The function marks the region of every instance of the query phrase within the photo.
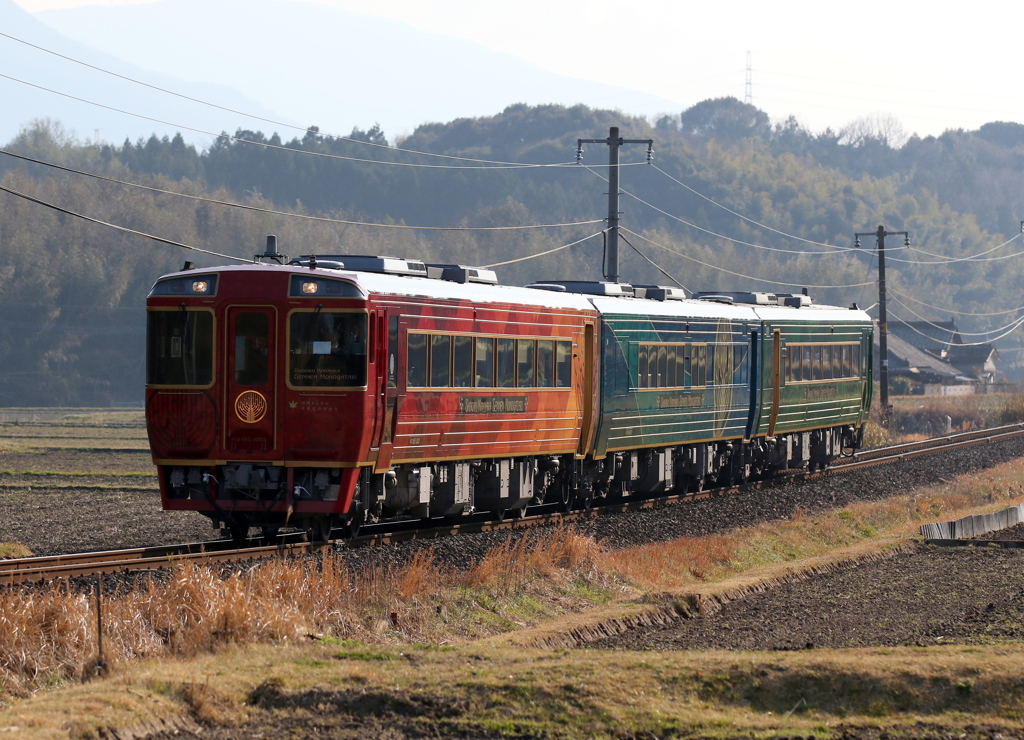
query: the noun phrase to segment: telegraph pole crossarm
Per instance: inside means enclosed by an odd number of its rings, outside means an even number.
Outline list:
[[[883,421],[887,423],[891,407],[889,403],[888,370],[886,295],[885,260],[885,236],[904,235],[904,246],[910,246],[909,233],[905,231],[886,231],[883,225],[879,225],[875,232],[861,232],[855,234],[855,248],[860,248],[860,237],[876,236],[879,265],[879,347],[880,351],[879,364],[879,370],[880,390]]]
[[[651,162],[653,158],[653,139],[625,139],[619,136],[619,127],[611,127],[608,139],[578,139],[577,152],[577,163],[581,163],[584,143],[606,144],[609,148],[609,160],[608,225],[606,245],[606,262],[604,275],[610,282],[618,282],[619,278],[618,262],[619,182],[619,147],[625,144],[647,144],[647,162]]]

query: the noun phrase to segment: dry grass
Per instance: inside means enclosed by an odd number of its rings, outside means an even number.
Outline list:
[[[439,566],[427,550],[402,567],[351,571],[339,554],[326,554],[320,562],[271,560],[224,579],[213,569],[193,564],[180,565],[167,583],[107,597],[103,608],[106,660],[119,665],[145,658],[191,657],[241,645],[301,641],[312,635],[373,644],[443,643],[505,633],[563,613],[580,611],[615,597],[688,588],[773,564],[784,564],[877,538],[909,535],[921,523],[1005,505],[1024,497],[1024,461],[1015,461],[983,474],[902,497],[813,516],[797,511],[790,521],[774,522],[709,538],[684,539],[612,551],[568,528],[508,541],[462,572]],[[95,604],[85,595],[68,593],[65,585],[56,584],[42,590],[11,590],[0,593],[0,688],[13,696],[89,675],[96,657]]]
[[[0,542],[0,559],[9,558],[18,558],[31,557],[33,553],[25,546],[19,543],[14,543]]]
[[[916,441],[944,434],[946,430],[946,416],[950,418],[951,431],[955,433],[1024,421],[1024,394],[987,394],[957,397],[896,396],[889,398],[893,407],[888,425],[882,425],[881,408],[877,403],[872,407],[865,433],[865,445],[871,447],[896,443]]]

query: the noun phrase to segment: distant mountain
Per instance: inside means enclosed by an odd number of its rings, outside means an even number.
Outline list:
[[[240,120],[237,115],[203,106],[128,82],[0,36],[0,133],[0,144],[8,142],[22,126],[37,118],[54,118],[82,138],[95,138],[120,143],[127,137],[133,140],[154,133],[173,135],[178,128],[77,101],[38,88],[43,87],[115,108],[136,112],[154,119],[187,124],[192,127],[217,133],[225,129],[234,130]],[[250,111],[266,117],[282,117],[264,107],[257,99],[246,97],[230,87],[209,81],[186,82],[169,70],[168,74],[145,71],[111,54],[71,39],[38,20],[10,0],[0,0],[0,29],[3,33],[72,58],[196,98],[215,101],[226,107]],[[205,141],[209,138],[182,131],[192,141]]]
[[[41,12],[36,17],[67,36],[114,54],[140,67],[193,80],[228,85],[305,125],[318,125],[323,132],[348,134],[354,127],[366,129],[379,122],[390,141],[424,123],[495,114],[512,104],[581,103],[600,108],[619,108],[640,116],[681,110],[679,104],[639,92],[554,74],[510,55],[494,52],[470,41],[421,31],[400,22],[349,12],[316,3],[273,0],[164,0],[152,4],[99,6]],[[237,118],[236,126],[268,132],[275,127],[263,122]],[[278,130],[288,140],[293,132]]]

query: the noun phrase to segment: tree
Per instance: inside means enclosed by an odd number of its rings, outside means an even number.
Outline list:
[[[680,118],[682,130],[685,134],[719,140],[722,144],[732,143],[747,138],[767,138],[771,133],[771,125],[768,115],[754,106],[740,101],[733,96],[702,101],[683,112]]]

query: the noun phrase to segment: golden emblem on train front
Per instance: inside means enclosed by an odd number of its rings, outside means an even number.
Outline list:
[[[241,393],[237,398],[235,402],[235,408],[236,414],[240,420],[246,423],[254,423],[258,422],[265,416],[268,406],[266,398],[260,393],[255,391],[249,390]]]

